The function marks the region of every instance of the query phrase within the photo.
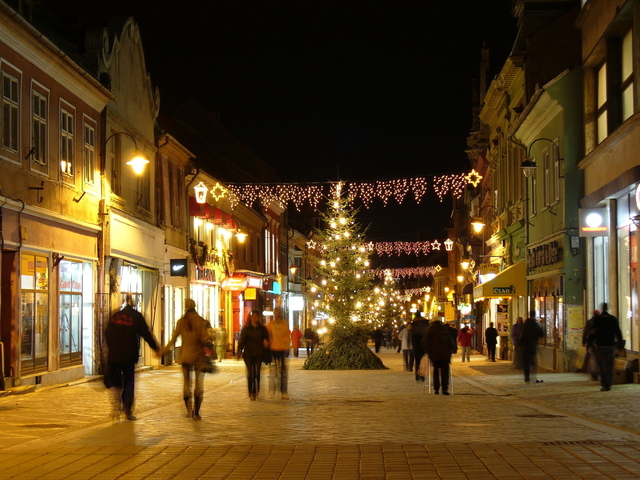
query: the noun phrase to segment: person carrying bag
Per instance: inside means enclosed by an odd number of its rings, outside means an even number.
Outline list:
[[[188,298],[185,302],[186,313],[177,323],[171,339],[167,345],[160,351],[161,355],[171,350],[178,336],[182,336],[182,345],[178,361],[182,365],[183,377],[183,396],[187,412],[187,417],[191,417],[195,420],[200,420],[200,410],[204,393],[204,372],[214,372],[213,360],[214,352],[213,346],[214,336],[210,323],[198,314],[195,309],[195,301]],[[191,374],[194,370],[195,384],[192,403]],[[208,350],[210,355],[205,354]]]

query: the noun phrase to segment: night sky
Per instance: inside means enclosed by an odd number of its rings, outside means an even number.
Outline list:
[[[265,1],[251,2],[168,2],[168,9],[163,2],[140,0],[99,2],[88,0],[75,2],[88,18],[112,14],[133,15],[139,24],[152,82],[160,87],[162,107],[168,111],[189,96],[208,109],[219,110],[223,125],[275,169],[285,181],[382,180],[468,171],[471,167],[464,151],[471,124],[472,80],[479,77],[480,51],[484,42],[490,48],[493,74],[500,69],[514,41],[517,21],[511,15],[511,0],[497,0],[358,2]],[[441,238],[451,212],[449,202],[440,203],[435,195],[430,193],[419,207],[414,204],[362,212],[363,223],[370,225],[370,239],[377,241],[410,241]]]

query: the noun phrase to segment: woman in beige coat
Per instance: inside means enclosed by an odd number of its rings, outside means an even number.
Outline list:
[[[210,323],[199,315],[195,309],[195,302],[188,298],[185,302],[186,313],[177,323],[170,342],[160,351],[161,355],[169,351],[174,344],[178,336],[182,336],[182,345],[178,361],[182,366],[184,381],[183,394],[188,417],[192,417],[195,421],[201,419],[199,414],[204,392],[204,372],[193,369],[204,352],[205,347],[212,348],[214,337]],[[191,380],[191,370],[195,370],[195,388],[193,394],[194,403],[192,405]]]

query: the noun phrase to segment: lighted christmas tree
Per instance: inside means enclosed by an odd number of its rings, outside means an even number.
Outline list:
[[[324,312],[328,318],[329,330],[327,335],[328,341],[318,348],[304,363],[304,369],[381,369],[385,368],[382,362],[367,346],[372,320],[371,300],[373,288],[373,273],[370,267],[368,250],[365,245],[364,230],[356,221],[357,210],[350,206],[349,200],[342,197],[340,185],[338,185],[328,208],[321,216],[327,227],[316,232],[321,241],[321,259],[316,267],[321,281],[316,287],[319,295],[318,310]]]

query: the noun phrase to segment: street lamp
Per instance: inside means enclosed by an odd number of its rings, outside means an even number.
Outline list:
[[[138,148],[136,139],[130,133],[122,131],[112,133],[104,142],[103,159],[101,167],[101,173],[103,174],[106,167],[106,147],[110,139],[119,135],[124,135],[130,137],[134,144],[134,150],[130,160],[126,164],[132,167],[133,171],[138,175],[141,175],[144,171],[145,166],[150,162],[146,157]]]

